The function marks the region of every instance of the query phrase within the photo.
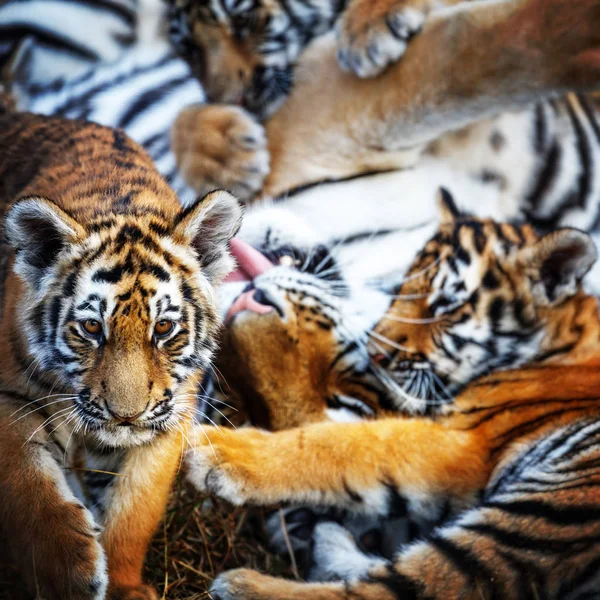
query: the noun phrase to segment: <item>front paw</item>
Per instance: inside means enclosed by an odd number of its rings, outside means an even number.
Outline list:
[[[243,452],[243,436],[238,432],[223,431],[223,435],[213,427],[202,427],[202,432],[195,435],[201,441],[191,450],[187,454],[185,460],[187,478],[198,491],[212,494],[237,506],[243,505],[248,499],[248,492],[250,485],[250,476],[242,464],[238,464],[236,449]],[[231,448],[231,442],[237,449]]]
[[[213,583],[210,589],[209,593],[212,600],[258,600],[276,598],[265,591],[261,592],[261,580],[266,580],[271,579],[249,569],[234,569],[226,572],[220,575]]]
[[[237,106],[209,105],[189,107],[180,113],[172,129],[172,145],[180,172],[189,185],[202,195],[214,189],[227,189],[242,201],[249,201],[262,189],[264,181],[269,172],[270,157],[264,128],[247,112]]]
[[[56,515],[49,511],[46,520],[48,535],[31,541],[33,565],[33,574],[36,586],[40,588],[42,597],[52,599],[75,598],[83,600],[105,600],[108,581],[105,553],[100,543],[101,528],[96,525],[90,512],[81,504],[74,502],[64,504]]]
[[[425,5],[421,0],[354,0],[339,20],[337,28],[338,48],[338,62],[343,70],[350,71],[363,78],[376,76],[388,66],[404,55],[409,41],[421,29],[426,17]]]
[[[160,597],[156,590],[152,587],[147,585],[139,585],[137,586],[115,587],[109,595],[109,600],[159,600]]]

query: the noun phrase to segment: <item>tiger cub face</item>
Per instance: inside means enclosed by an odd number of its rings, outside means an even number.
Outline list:
[[[195,403],[194,380],[207,368],[216,345],[218,323],[214,288],[234,265],[226,246],[239,226],[241,211],[232,195],[217,191],[184,212],[177,209],[162,216],[149,208],[147,214],[106,214],[82,225],[49,200],[29,197],[14,204],[6,220],[6,237],[15,250],[15,270],[27,287],[22,304],[21,326],[26,333],[29,352],[46,380],[72,392],[74,410],[69,415],[75,427],[93,433],[100,442],[112,446],[127,446],[148,442],[156,433],[175,427],[184,416],[193,416]]]
[[[581,280],[596,260],[596,248],[588,235],[578,230],[563,228],[539,238],[530,226],[513,226],[459,214],[453,200],[445,190],[440,195],[441,224],[437,233],[425,246],[415,259],[387,312],[375,328],[370,352],[386,376],[399,408],[418,413],[432,412],[452,401],[453,396],[472,380],[493,370],[514,368],[543,357],[545,336],[556,334],[557,307],[579,292]]]
[[[343,278],[339,265],[323,245],[304,251],[289,246],[265,252],[275,266],[258,275],[234,301],[226,317],[220,352],[216,359],[218,370],[222,375],[222,388],[228,398],[247,412],[253,424],[275,430],[326,420],[354,420],[374,416],[385,402],[384,389],[373,374],[367,353],[364,333],[377,318],[357,311],[355,307],[366,304],[374,307],[378,316],[385,309],[386,299],[374,292],[364,301]]]
[[[203,84],[210,102],[240,104],[261,119],[268,117],[280,107],[291,88],[293,67],[301,52],[311,40],[329,30],[343,5],[341,0],[319,2],[264,0],[245,2],[230,0],[168,0],[170,7],[169,21],[171,38],[180,53],[190,64],[195,74]]]

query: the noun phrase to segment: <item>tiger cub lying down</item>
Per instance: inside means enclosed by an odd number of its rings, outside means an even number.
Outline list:
[[[554,598],[580,597],[599,583],[595,565],[600,555],[597,480],[600,391],[600,322],[597,299],[582,292],[579,282],[597,258],[596,249],[586,233],[564,228],[539,238],[529,225],[515,226],[458,214],[450,197],[444,197],[440,229],[417,256],[402,287],[376,329],[383,340],[370,349],[406,417],[381,410],[379,419],[353,423],[316,423],[272,434],[257,429],[207,431],[213,448],[197,437],[198,450],[188,456],[189,475],[194,484],[237,504],[305,503],[381,515],[407,514],[414,519],[445,520],[427,538],[400,551],[394,561],[361,555],[344,531],[329,524],[316,527],[314,551],[320,577],[344,582],[304,584],[276,579],[243,569],[219,576],[211,594],[221,600],[375,598],[545,597]]]
[[[174,193],[156,171],[150,158],[121,132],[79,121],[9,113],[0,116],[0,217],[5,218],[0,257],[0,328],[2,340],[0,363],[0,526],[3,547],[7,547],[31,589],[48,600],[117,598],[136,600],[157,598],[156,592],[140,580],[145,551],[164,509],[168,493],[180,461],[185,431],[194,420],[196,380],[210,364],[219,325],[213,290],[234,264],[226,246],[239,226],[241,211],[234,197],[217,191],[183,211]],[[84,488],[93,475],[117,472],[94,516],[75,495],[80,487],[72,477],[79,474]]]
[[[495,2],[408,0],[352,0],[339,21],[342,63],[359,72],[375,72],[404,52],[409,35],[422,28],[410,41],[406,54],[378,77],[364,81],[339,69],[333,36],[323,36],[307,46],[315,22],[315,34],[324,29],[343,2],[256,2],[248,12],[247,3],[176,1],[183,13],[185,42],[199,66],[209,97],[232,100],[257,86],[250,96],[266,101],[273,99],[272,88],[282,91],[286,102],[264,122],[271,169],[260,189],[249,190],[249,198],[258,193],[284,197],[288,191],[325,181],[342,179],[366,173],[414,166],[424,153],[442,155],[462,169],[480,176],[494,176],[510,198],[530,198],[534,213],[547,196],[553,208],[571,195],[581,198],[582,206],[594,200],[598,182],[586,166],[599,160],[597,112],[591,96],[558,103],[547,100],[572,90],[584,92],[597,88],[600,75],[597,51],[600,37],[594,25],[600,18],[600,6],[593,0],[572,3],[564,0],[502,0]],[[173,126],[173,147],[182,176],[199,191],[206,185],[206,165],[215,147],[224,148],[236,129],[237,116],[221,106],[219,119],[206,116],[214,109],[190,106]],[[263,77],[271,70],[293,71],[293,86],[278,85],[276,76]],[[450,10],[429,11],[437,5],[457,4]],[[444,135],[468,127],[459,137]],[[223,132],[223,144],[217,144],[219,130]],[[213,165],[225,164],[222,156]],[[492,118],[503,114],[500,123]]]

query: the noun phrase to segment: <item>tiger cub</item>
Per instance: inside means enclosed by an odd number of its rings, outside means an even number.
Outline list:
[[[0,529],[4,542],[32,590],[48,599],[156,599],[156,591],[142,583],[141,574],[145,551],[162,513],[195,409],[195,389],[199,377],[210,364],[219,325],[213,290],[234,264],[226,246],[240,224],[241,212],[236,200],[225,192],[214,192],[183,211],[174,193],[156,171],[150,158],[121,132],[81,121],[8,113],[0,116],[0,214],[5,223],[0,256]],[[74,476],[88,471],[115,475],[95,516],[76,495],[82,490]]]
[[[248,570],[234,571],[218,577],[211,596],[220,600],[360,599],[425,598],[578,598],[598,584],[597,560],[600,555],[598,472],[600,433],[600,324],[597,299],[584,293],[579,282],[595,261],[598,254],[587,233],[565,227],[540,238],[529,225],[515,226],[459,214],[447,193],[441,202],[442,225],[416,258],[396,298],[374,331],[379,335],[371,355],[387,378],[398,408],[406,414],[355,423],[319,423],[273,434],[254,429],[208,433],[215,452],[198,438],[199,451],[188,458],[192,482],[236,504],[306,503],[386,516],[402,515],[442,523],[427,538],[400,551],[395,561],[361,555],[342,531],[329,524],[315,534],[315,555],[322,578],[346,580],[342,583],[306,584],[275,579]]]

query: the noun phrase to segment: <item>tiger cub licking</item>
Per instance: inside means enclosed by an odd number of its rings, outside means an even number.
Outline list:
[[[319,577],[332,582],[304,584],[268,577],[249,570],[232,571],[217,578],[211,596],[220,600],[362,599],[495,597],[499,598],[580,597],[599,583],[596,565],[600,551],[598,472],[600,376],[600,322],[597,299],[582,292],[580,281],[596,260],[597,252],[587,233],[565,227],[540,238],[529,225],[513,226],[458,213],[449,195],[443,195],[441,228],[417,256],[397,296],[375,330],[380,341],[372,349],[373,358],[387,378],[397,406],[406,416],[391,415],[357,423],[317,423],[273,434],[253,429],[208,433],[214,449],[201,448],[187,458],[192,482],[236,504],[306,503],[382,515],[394,515],[400,510],[415,519],[440,520],[440,525],[422,541],[400,550],[394,561],[362,555],[343,531],[331,524],[316,526],[314,554]]]
[[[119,131],[80,121],[8,113],[0,116],[0,215],[5,221],[0,267],[0,327],[2,342],[0,375],[0,535],[31,589],[48,600],[118,598],[124,600],[158,599],[154,589],[142,583],[142,565],[146,549],[163,511],[195,410],[196,382],[211,362],[219,323],[213,289],[234,265],[226,247],[239,226],[242,212],[234,198],[225,192],[214,192],[185,210],[144,151]],[[88,509],[76,494],[86,490],[87,477],[115,474],[104,496]]]

